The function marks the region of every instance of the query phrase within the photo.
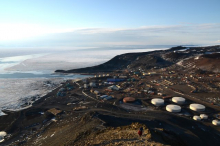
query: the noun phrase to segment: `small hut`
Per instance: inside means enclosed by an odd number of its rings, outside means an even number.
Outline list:
[[[46,111],[56,116],[57,115],[62,113],[62,110],[59,110],[55,108],[51,108],[53,109],[48,109],[50,110]]]

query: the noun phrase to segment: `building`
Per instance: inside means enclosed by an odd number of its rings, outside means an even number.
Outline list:
[[[62,113],[62,110],[59,110],[55,108],[53,108],[47,111],[48,112],[56,116],[57,115]]]
[[[125,81],[125,79],[117,78],[109,78],[108,77],[107,82],[120,82]]]
[[[90,84],[90,87],[96,87],[96,83],[92,82],[90,82],[89,86]]]
[[[123,97],[123,102],[126,103],[131,103],[135,102],[135,98],[131,97],[125,97],[124,99]]]
[[[118,92],[119,88],[117,86],[113,85],[109,87],[108,88],[108,89],[113,90],[117,90]]]

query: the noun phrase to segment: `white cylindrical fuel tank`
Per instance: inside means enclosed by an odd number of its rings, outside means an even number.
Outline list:
[[[200,116],[193,116],[193,119],[197,121],[200,121],[201,120]]]
[[[181,97],[173,97],[172,100],[172,102],[179,104],[184,104],[185,102],[185,98]]]
[[[181,111],[181,107],[177,105],[173,105],[171,104],[166,106],[166,110],[169,112],[180,112]]]
[[[220,125],[220,121],[216,120],[213,120],[212,123],[213,125],[218,126]]]
[[[190,109],[194,111],[204,111],[205,110],[205,106],[200,104],[190,104]]]
[[[0,131],[0,143],[4,141],[4,137],[8,134],[4,131]]]
[[[203,119],[208,119],[208,115],[204,114],[200,114],[200,118]]]
[[[164,105],[164,100],[163,99],[155,98],[156,99],[152,99],[151,102],[153,104],[156,106],[160,106]]]

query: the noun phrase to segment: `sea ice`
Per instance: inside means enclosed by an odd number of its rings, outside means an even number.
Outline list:
[[[0,110],[4,109],[8,109],[15,110],[22,108],[25,103],[25,106],[30,106],[32,102],[36,100],[42,96],[48,93],[52,90],[61,85],[59,84],[65,80],[62,78],[54,78],[50,79],[42,78],[33,78],[31,79],[0,79]],[[4,115],[4,113],[0,112],[0,115]]]
[[[22,72],[27,71],[39,71],[39,72],[43,71],[48,70],[52,72],[58,69],[66,70],[92,66],[100,64],[106,62],[110,59],[117,55],[130,52],[145,52],[154,50],[156,49],[143,49],[123,50],[107,50],[103,49],[103,50],[86,50],[78,51],[80,50],[71,51],[67,51],[39,56],[40,57],[29,58],[15,65],[5,68],[6,71],[18,71]]]

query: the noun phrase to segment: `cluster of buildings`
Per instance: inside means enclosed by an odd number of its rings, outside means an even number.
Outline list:
[[[179,94],[184,92],[179,89],[174,87],[180,85],[187,86],[190,90],[187,93],[195,93],[199,91],[198,84],[193,82],[194,75],[183,74],[179,74],[173,70],[169,71],[169,70],[158,69],[158,72],[152,71],[148,72],[144,71],[134,71],[116,72],[112,73],[95,75],[95,78],[87,79],[82,81],[83,90],[89,95],[94,97],[98,100],[106,102],[113,102],[112,99],[116,99],[113,101],[121,101],[118,103],[127,104],[127,103],[132,104],[139,99],[144,102],[147,100],[151,100],[150,103],[155,107],[165,107],[165,110],[172,113],[181,113],[184,105],[184,110],[189,109],[196,115],[192,115],[194,120],[207,120],[209,116],[203,112],[205,111],[205,106],[198,104],[191,104],[186,107],[186,102],[185,98],[181,97],[177,97],[168,95],[164,91],[163,87],[168,90],[168,89],[174,93],[178,92]],[[165,103],[164,100],[169,100],[170,104]],[[216,122],[217,119],[214,119],[216,124],[219,125],[220,123]],[[197,114],[202,113],[199,115]]]
[[[66,86],[62,88],[59,89],[57,93],[57,96],[61,96],[62,97],[67,95],[65,94],[69,91],[73,90],[74,89],[73,86],[68,83],[67,85],[66,83]]]

